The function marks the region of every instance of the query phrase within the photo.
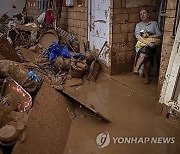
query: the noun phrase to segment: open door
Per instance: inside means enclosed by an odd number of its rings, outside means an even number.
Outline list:
[[[88,0],[88,39],[90,47],[90,50],[99,52],[105,41],[107,41],[107,44],[109,44],[110,18],[110,0]],[[101,55],[100,54],[100,58],[107,62],[108,62],[109,58],[109,55],[104,50]],[[103,49],[105,50],[107,49]]]
[[[164,81],[161,93],[160,100],[160,101],[158,102],[163,103],[167,105],[172,107],[171,108],[179,112],[180,112],[180,77],[180,24],[179,24],[175,40],[172,50],[169,62],[168,67]]]

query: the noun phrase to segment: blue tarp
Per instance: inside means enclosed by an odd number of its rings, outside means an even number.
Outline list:
[[[59,44],[55,42],[52,42],[50,46],[48,48],[44,53],[44,55],[48,57],[49,62],[55,61],[58,56],[62,56],[64,58],[70,58],[72,57],[76,59],[81,58],[81,59],[85,59],[85,56],[81,53],[76,53],[73,55],[72,56],[68,49],[68,45],[66,45],[63,47]]]
[[[63,47],[59,44],[55,42],[52,42],[51,44],[45,52],[45,54],[44,52],[45,56],[47,56],[49,61],[51,62],[55,60],[58,56],[61,56],[65,58],[70,58],[72,57],[68,49],[67,45]]]

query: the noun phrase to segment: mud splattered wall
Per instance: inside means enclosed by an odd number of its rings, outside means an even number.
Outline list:
[[[159,88],[161,88],[163,81],[167,68],[168,65],[171,52],[174,41],[174,38],[172,37],[173,33],[174,22],[175,16],[176,4],[177,0],[168,0],[167,3],[166,17],[165,22],[164,32],[162,48],[161,55],[160,71],[159,80]]]
[[[138,2],[137,3],[127,0],[114,0],[114,6],[112,20],[112,41],[111,62],[111,74],[115,74],[129,72],[132,70],[135,52],[134,50],[135,42],[136,41],[134,35],[135,24],[140,21],[139,14],[140,9],[144,6],[145,6],[151,11],[151,15],[152,19],[157,19],[157,9],[156,4],[157,6],[157,1],[155,0],[143,0],[145,1],[140,0],[133,0]],[[139,1],[141,1],[141,6],[137,5]]]
[[[78,5],[77,0],[74,0],[73,2],[73,6],[67,7],[69,6],[66,6],[65,0],[63,1],[63,5],[61,17],[58,23],[59,26],[65,30],[69,31],[67,32],[72,32],[76,35],[79,42],[81,42],[81,47],[83,41],[87,41],[87,35],[88,29],[87,25],[88,21],[87,12],[88,8],[87,4],[87,0],[82,0],[82,3]]]

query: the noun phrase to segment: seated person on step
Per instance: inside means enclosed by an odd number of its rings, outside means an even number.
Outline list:
[[[143,83],[147,84],[151,81],[149,79],[150,73],[150,61],[151,57],[155,55],[157,51],[157,47],[160,46],[161,41],[160,39],[161,33],[158,27],[158,25],[156,21],[152,21],[149,19],[150,15],[150,12],[146,9],[142,9],[140,12],[140,14],[141,22],[137,23],[136,26],[135,31],[135,35],[137,39],[136,48],[136,55],[134,67],[134,73],[144,76],[145,76],[145,82]]]

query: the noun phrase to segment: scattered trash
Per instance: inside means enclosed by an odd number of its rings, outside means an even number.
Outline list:
[[[6,15],[3,16],[0,21],[0,76],[2,80],[0,79],[1,94],[0,99],[0,144],[4,146],[14,145],[19,139],[19,142],[23,142],[25,138],[25,134],[23,132],[30,110],[33,106],[33,98],[42,87],[42,83],[45,82],[51,87],[55,89],[56,91],[65,93],[65,87],[69,87],[76,91],[82,87],[86,79],[95,81],[98,74],[100,65],[98,59],[99,55],[96,57],[88,50],[84,55],[80,50],[80,43],[73,33],[67,32],[58,26],[56,30],[45,26],[43,22],[45,14],[39,16],[37,24],[32,22],[26,23],[27,19],[20,15],[22,14],[16,14],[12,20]],[[76,114],[67,108],[69,114],[71,119],[75,119]],[[94,107],[92,106],[85,106],[101,117],[101,114],[97,113]],[[80,117],[86,117],[86,115],[80,115]],[[105,43],[99,54],[107,43]]]
[[[44,49],[47,49],[51,44],[52,46],[52,42],[54,42],[58,43],[59,42],[59,38],[57,32],[55,30],[51,29],[51,30],[45,32],[41,35],[39,39],[39,43],[43,46]]]
[[[54,61],[57,57],[61,55],[62,57],[67,58],[71,58],[71,55],[67,48],[67,46],[64,47],[64,48],[57,43],[56,42],[52,42],[50,46],[48,47],[47,52],[46,50],[43,54],[48,57],[49,62],[50,62]]]
[[[1,91],[1,96],[10,96],[9,99],[8,98],[5,104],[4,102],[4,106],[9,109],[12,110],[20,112],[28,112],[32,106],[32,97],[23,89],[21,85],[19,85],[16,81],[9,77],[4,80],[3,85]]]
[[[6,38],[2,35],[0,37],[0,55],[2,55],[5,59],[15,61],[21,61],[20,57],[18,55],[13,47]]]
[[[28,78],[29,77],[35,81],[36,83],[40,81],[39,77],[33,72],[31,70],[28,74]]]
[[[15,127],[12,125],[5,125],[4,127],[0,128],[0,144],[6,146],[12,145],[15,144],[16,141],[18,140],[19,134]]]
[[[27,91],[28,92],[31,94],[34,94],[35,93],[40,89],[42,82],[40,79],[37,74],[36,74],[32,71],[28,72],[28,76],[27,74],[28,77],[24,84],[22,85]]]

